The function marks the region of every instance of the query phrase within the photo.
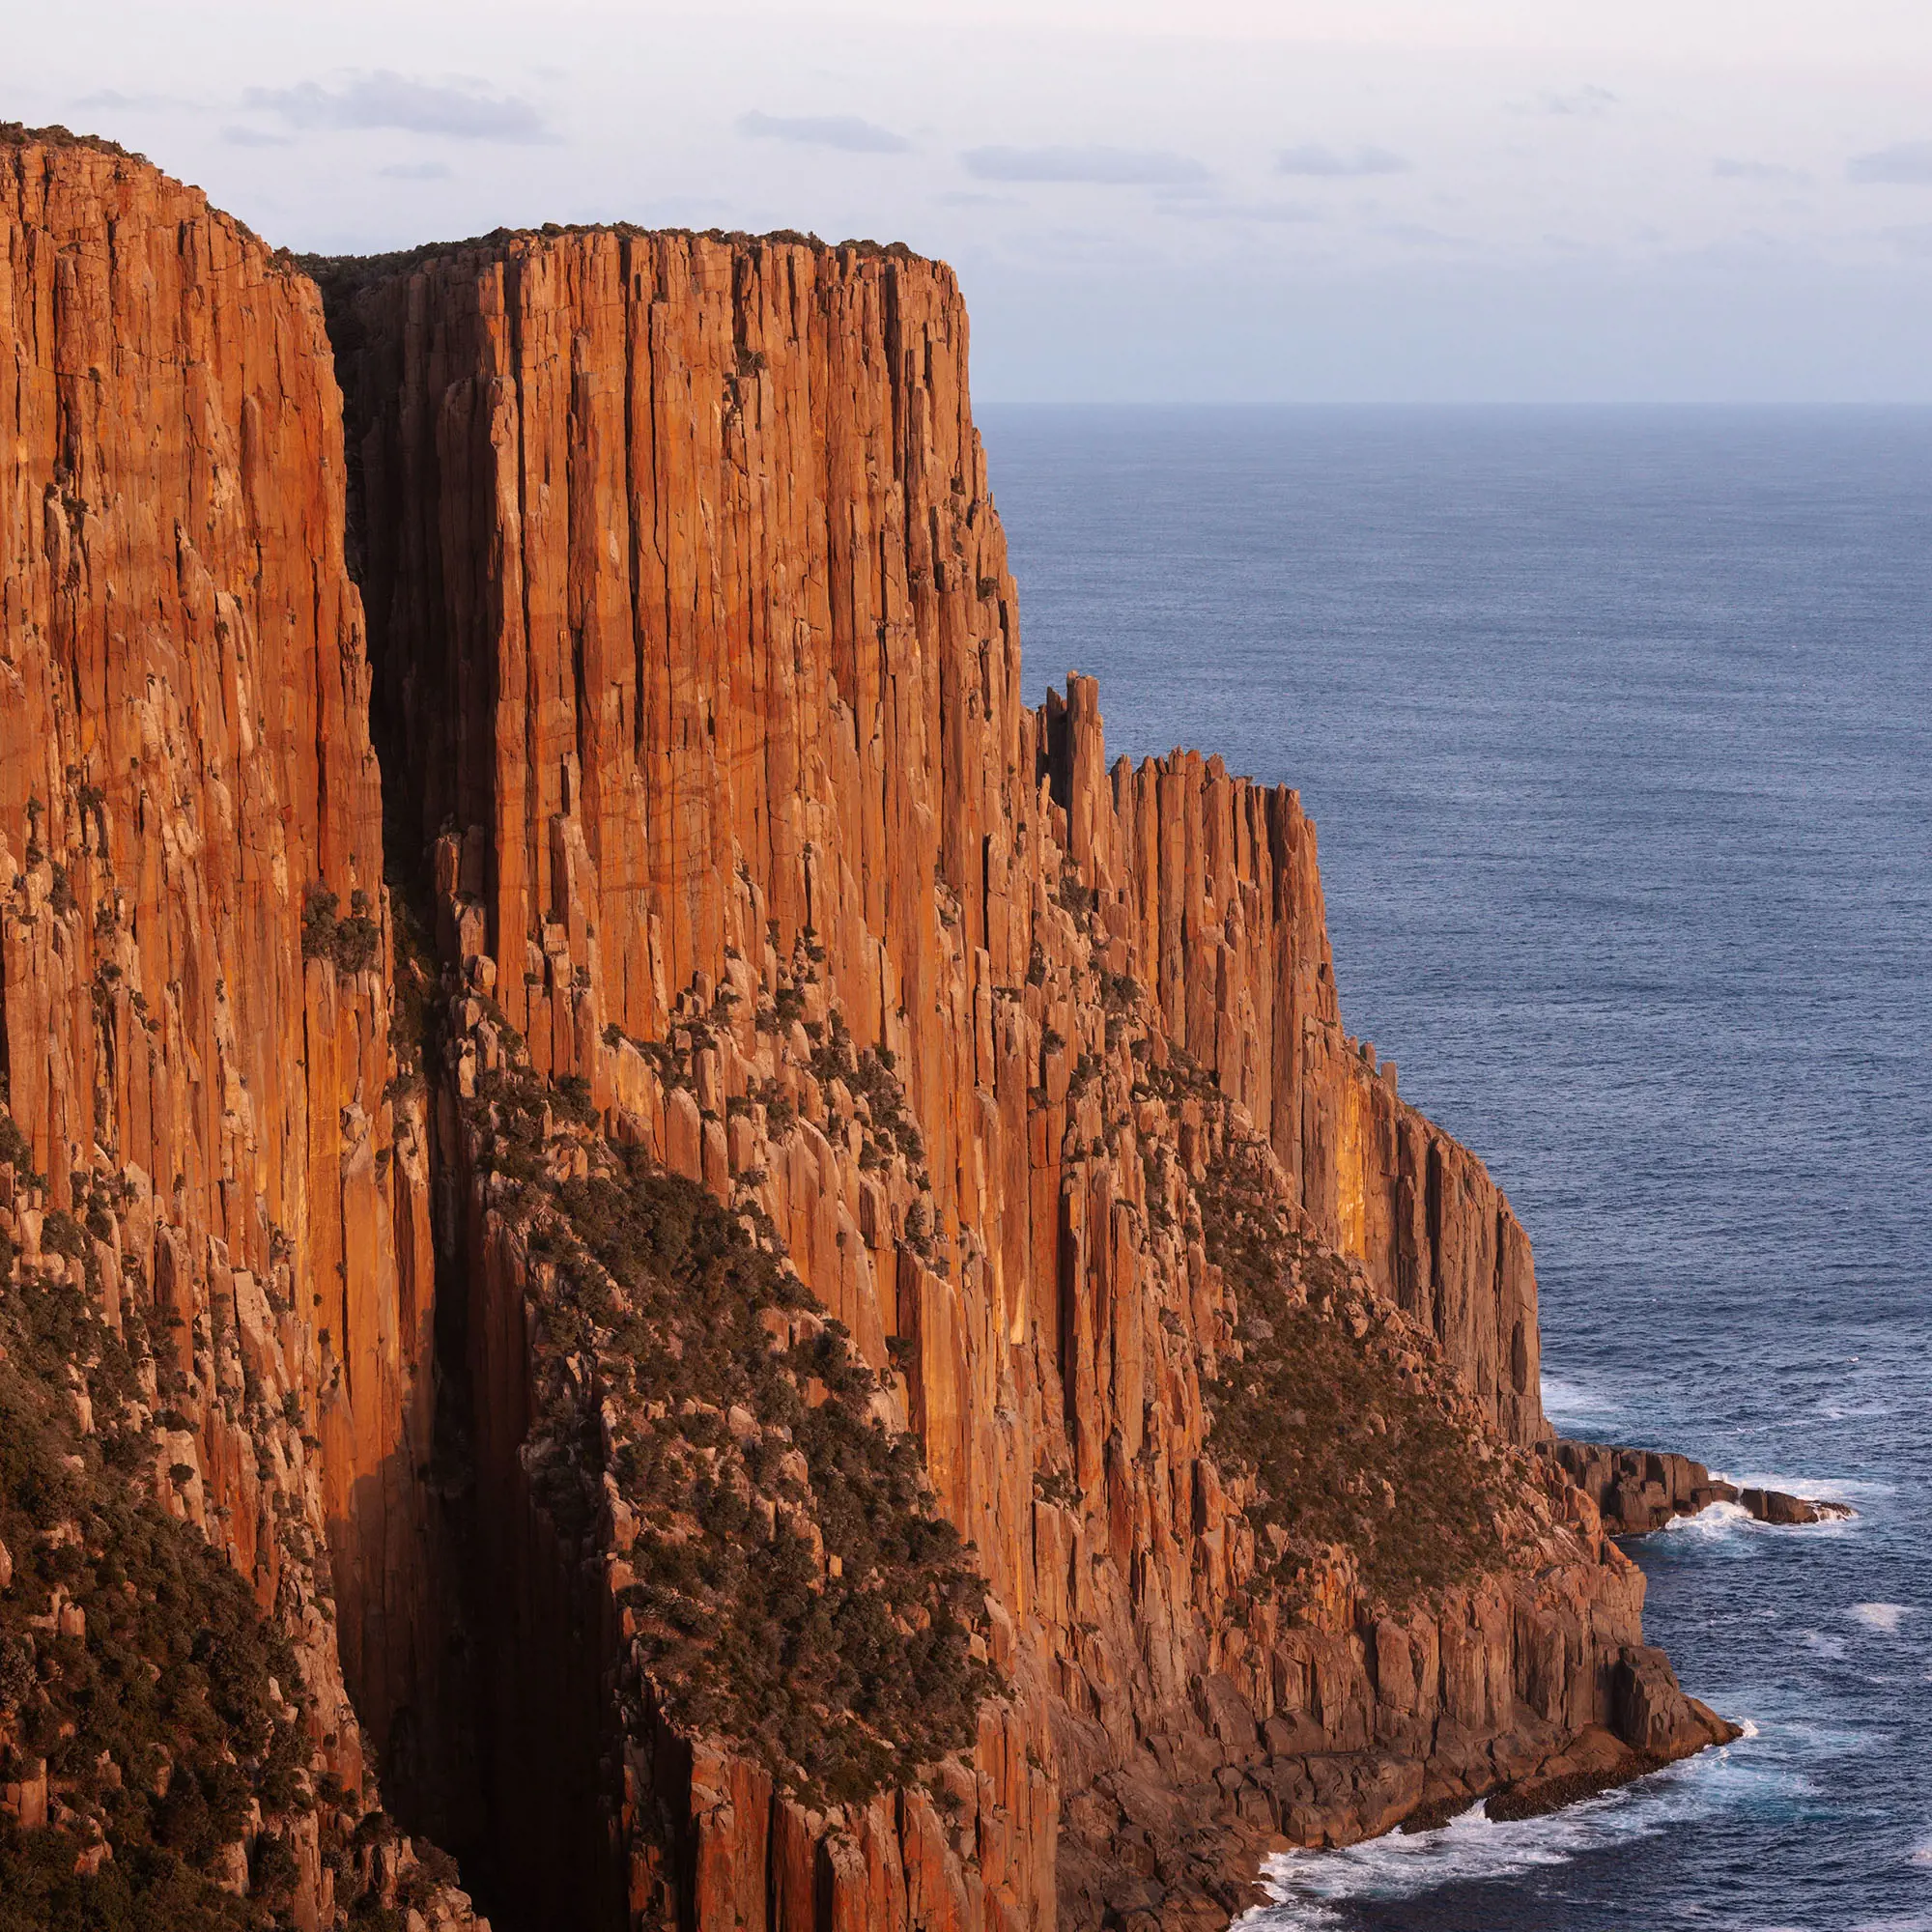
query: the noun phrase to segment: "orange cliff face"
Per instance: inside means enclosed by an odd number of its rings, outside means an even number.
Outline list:
[[[1208,1067],[1272,1145],[1307,1222],[1434,1331],[1512,1440],[1542,1438],[1535,1286],[1527,1239],[1479,1161],[1398,1098],[1341,1031],[1311,825],[1292,791],[1237,779],[1193,753],[1109,773],[1092,679],[1033,714],[1020,701],[1017,599],[967,396],[967,316],[951,271],[903,252],[605,231],[457,249],[373,278],[339,303],[366,494],[364,572],[385,709],[426,838],[458,829],[448,865],[463,952],[497,958],[499,999],[541,1070],[608,1081],[604,1028],[661,1040],[680,992],[787,956],[802,933],[825,950],[824,982],[857,1036],[903,1058],[946,1238],[979,1248],[1015,1312],[1055,1273],[1065,1072],[1077,1063],[1075,1017],[1003,1010],[1039,947],[1054,951],[1064,874],[1096,896],[1106,968],[1148,988],[1167,1038]],[[1043,1160],[1021,1162],[1034,1086],[1046,1090]]]
[[[173,1417],[159,1460],[194,1474],[159,1492],[206,1531],[300,1634],[333,1764],[354,1786],[359,1759],[343,1677],[380,1723],[440,1651],[423,1584],[428,1518],[415,1474],[429,1438],[427,1354],[432,1294],[425,1118],[393,1045],[379,775],[368,735],[368,670],[359,596],[344,566],[340,408],[319,298],[307,280],[203,197],[114,149],[26,136],[0,147],[0,1066],[45,1195],[14,1220],[31,1262],[45,1214],[99,1212],[89,1253],[116,1330],[138,1318],[161,1353],[156,1406]]]
[[[1311,826],[1295,799],[1190,754],[1108,770],[1094,683],[1022,704],[1016,596],[967,397],[967,319],[951,271],[897,249],[616,231],[511,236],[399,259],[316,264],[328,297],[196,193],[101,146],[16,136],[0,149],[9,366],[0,636],[0,1065],[25,1154],[0,1141],[0,1279],[69,1282],[144,1364],[131,1487],[213,1540],[301,1655],[317,1761],[367,1808],[366,1733],[399,1817],[448,1833],[504,1925],[1208,1926],[1236,1910],[1270,1841],[1340,1842],[1485,1791],[1550,1794],[1623,1775],[1719,1734],[1640,1638],[1641,1577],[1547,1457],[1529,1244],[1478,1160],[1407,1106],[1341,1028]],[[853,1705],[785,1728],[770,1676],[741,1667],[751,1566],[807,1567],[794,1605]],[[303,1926],[335,1922],[338,1870],[381,1903],[468,1916],[369,1824],[346,1864],[298,1833]],[[964,1689],[918,1722],[865,1676],[944,1625]],[[766,1296],[716,1319],[755,1347],[719,1367],[665,1285],[704,1251],[691,1293]],[[428,906],[437,963],[402,957],[403,897]],[[817,1732],[859,1739],[826,1784]]]
[[[1529,1244],[1478,1160],[1405,1104],[1340,1026],[1311,827],[1292,791],[1260,787],[1192,754],[1108,772],[1091,679],[1034,713],[1020,702],[1016,598],[967,399],[967,320],[950,270],[893,249],[597,230],[517,237],[326,270],[355,444],[379,719],[433,857],[442,946],[474,993],[456,1074],[464,1093],[524,1041],[535,1074],[578,1082],[601,1119],[771,1236],[895,1396],[895,1424],[917,1432],[936,1496],[984,1566],[1012,1696],[981,1742],[947,1910],[961,1923],[1085,1923],[1137,1910],[1226,1916],[1228,1845],[1379,1830],[1420,1801],[1618,1760],[1622,1657],[1637,1643],[1641,1578],[1521,1449],[1544,1438]],[[1338,1258],[1386,1358],[1444,1360],[1456,1377],[1430,1399],[1464,1430],[1464,1483],[1493,1491],[1502,1532],[1492,1572],[1392,1621],[1342,1565],[1315,1609],[1247,1608],[1272,1552],[1256,1545],[1255,1474],[1217,1473],[1210,1416],[1233,1362],[1263,1361],[1208,1224],[1233,1161],[1259,1162],[1291,1238]],[[836,1817],[781,1829],[783,1795],[724,1806],[700,1776],[634,1773],[624,1812],[688,1815],[698,1861],[680,1908],[759,1924],[783,1842],[841,1843]],[[486,1173],[469,1176],[478,1384],[520,1387],[529,1273]],[[919,1804],[861,1830],[854,1900],[890,1894],[924,1826]],[[891,1066],[919,1133],[911,1153],[880,1136],[875,1065]],[[668,1909],[658,1855],[636,1854],[629,1900],[637,1923]],[[1223,1851],[1180,1856],[1184,1820],[1210,1815]],[[504,1519],[521,1496],[504,1443],[497,1453]],[[969,1847],[1000,1884],[967,1883]]]

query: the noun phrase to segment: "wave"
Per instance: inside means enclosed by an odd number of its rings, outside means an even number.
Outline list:
[[[1889,1635],[1896,1635],[1905,1618],[1913,1613],[1914,1606],[1895,1604],[1875,1602],[1853,1605],[1849,1607],[1848,1614],[1868,1627]]]
[[[1850,1518],[1827,1518],[1815,1523],[1788,1525],[1768,1524],[1754,1518],[1738,1503],[1716,1502],[1694,1516],[1675,1517],[1653,1533],[1716,1541],[1765,1536],[1779,1540],[1797,1536],[1801,1537],[1859,1535],[1867,1519],[1862,1515]],[[1844,1500],[1839,1496],[1820,1493],[1819,1500]]]
[[[1738,1503],[1719,1501],[1693,1516],[1675,1517],[1663,1525],[1662,1533],[1679,1535],[1687,1534],[1710,1538],[1740,1532],[1749,1533],[1770,1527],[1759,1522]]]
[[[1892,1497],[1898,1493],[1898,1484],[1875,1478],[1803,1476],[1753,1471],[1741,1474],[1727,1470],[1713,1470],[1713,1477],[1742,1487],[1761,1488],[1819,1500],[1842,1501],[1858,1505],[1861,1499]]]
[[[1827,1517],[1816,1522],[1802,1524],[1770,1524],[1755,1519],[1738,1503],[1716,1502],[1697,1514],[1673,1518],[1654,1533],[1719,1541],[1768,1535],[1775,1539],[1862,1537],[1872,1529],[1876,1515],[1872,1502],[1896,1493],[1892,1485],[1852,1479],[1785,1477],[1713,1471],[1715,1479],[1742,1488],[1757,1488],[1827,1502],[1844,1503],[1855,1512],[1849,1517]]]
[[[1623,1408],[1615,1399],[1593,1386],[1567,1377],[1551,1375],[1546,1370],[1541,1378],[1541,1397],[1546,1413],[1565,1424],[1620,1414]]]
[[[1389,1835],[1338,1851],[1290,1851],[1268,1859],[1262,1874],[1274,1902],[1251,1912],[1242,1922],[1254,1932],[1314,1932],[1350,1923],[1342,1909],[1354,1904],[1410,1901],[1452,1888],[1501,1881],[1570,1862],[1587,1854],[1686,1828],[1762,1797],[1770,1786],[1787,1794],[1803,1784],[1733,1745],[1540,1818],[1493,1822],[1480,1802],[1437,1831]],[[1757,1738],[1757,1727],[1751,1723],[1742,1744]]]

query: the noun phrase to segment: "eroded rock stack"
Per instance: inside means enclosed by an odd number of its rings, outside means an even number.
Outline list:
[[[146,1459],[129,1491],[203,1529],[298,1644],[309,1751],[351,1849],[331,1866],[319,1832],[287,1910],[322,1925],[354,1896],[465,1912],[436,1865],[384,1835],[358,1740],[380,1747],[390,1804],[451,1842],[505,1924],[1003,1926],[1220,1923],[1270,1841],[1340,1842],[1491,1790],[1547,1803],[1726,1734],[1640,1642],[1641,1577],[1541,1443],[1534,1277],[1526,1238],[1478,1160],[1415,1112],[1341,1025],[1311,826],[1295,800],[1191,754],[1109,770],[1093,682],[1022,705],[1016,597],[967,398],[967,321],[951,272],[894,248],[605,230],[505,237],[394,260],[313,265],[328,296],[187,190],[113,151],[21,137],[5,151],[10,377],[0,814],[6,1105],[27,1140],[0,1156],[14,1283],[64,1280],[138,1363],[113,1425]],[[917,1713],[863,1690],[884,1658],[968,1688]],[[15,1532],[0,1603],[44,1599],[42,1523]],[[820,1687],[816,1724],[790,1698],[808,1643]],[[701,1302],[732,1348],[682,1325]]]

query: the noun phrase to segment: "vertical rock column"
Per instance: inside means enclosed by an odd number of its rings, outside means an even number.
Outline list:
[[[145,163],[103,145],[16,135],[0,148],[0,1072],[54,1208],[74,1206],[74,1176],[110,1179],[124,1204],[109,1258],[130,1312],[176,1338],[206,1526],[272,1604],[282,1586],[281,1490],[327,1523],[335,1620],[310,1630],[316,1669],[342,1668],[381,1737],[440,1653],[427,1615],[425,1501],[413,1472],[426,1456],[431,1275],[423,1103],[391,1041],[388,923],[360,603],[345,568],[339,401],[317,292],[243,228]],[[240,1325],[251,1381],[220,1382],[216,1346]],[[263,1462],[270,1430],[287,1438],[294,1469]],[[293,1383],[282,1393],[260,1380],[272,1354]]]
[[[1219,758],[1186,751],[1107,771],[1095,681],[1072,676],[1065,698],[1050,693],[1037,726],[1051,794],[1065,807],[1069,852],[1093,891],[1121,971],[1132,970],[1155,1001],[1170,1039],[1205,1065],[1272,1145],[1311,1234],[1364,1264],[1386,1293],[1426,1323],[1508,1436],[1525,1445],[1544,1438],[1534,1268],[1528,1239],[1481,1160],[1398,1096],[1393,1069],[1343,1030],[1312,824],[1293,790],[1229,775]]]
[[[659,1039],[695,974],[723,984],[728,956],[787,955],[802,934],[826,951],[826,979],[860,1037],[902,1051],[940,1194],[952,1208],[972,1087],[972,992],[1024,975],[1025,939],[994,894],[1019,835],[1033,777],[1021,768],[1013,592],[966,398],[966,322],[951,271],[897,251],[599,231],[516,238],[384,272],[381,263],[344,267],[333,294],[366,482],[366,587],[380,669],[379,714],[406,751],[425,839],[453,823],[468,836],[459,885],[475,908],[474,929],[445,939],[499,960],[498,998],[543,1071],[596,1078],[603,1028]]]

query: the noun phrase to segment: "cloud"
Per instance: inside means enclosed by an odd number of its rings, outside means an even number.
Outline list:
[[[440,180],[451,178],[453,171],[447,164],[440,161],[392,162],[378,169],[379,176],[391,179],[414,181]]]
[[[1854,156],[1847,165],[1848,180],[1860,184],[1905,185],[1932,185],[1932,142],[1917,142],[1898,145]]]
[[[1407,172],[1413,165],[1405,157],[1381,147],[1362,146],[1348,155],[1318,144],[1305,144],[1278,152],[1275,171],[1289,176],[1331,179],[1357,178]]]
[[[1618,103],[1618,98],[1613,92],[1594,84],[1587,85],[1566,92],[1546,91],[1538,97],[1538,104],[1546,113],[1569,117],[1585,117],[1601,115]]]
[[[162,110],[191,108],[203,104],[187,98],[162,93],[127,93],[113,88],[96,91],[78,99],[73,104],[76,109],[85,110],[106,109],[127,111]]]
[[[1435,247],[1465,248],[1472,245],[1468,238],[1439,230],[1426,225],[1406,222],[1392,222],[1378,225],[1374,232],[1389,240],[1412,245]]]
[[[225,144],[247,148],[282,148],[294,145],[292,136],[268,132],[242,126],[229,125],[220,129],[220,138]]]
[[[546,142],[555,139],[534,104],[519,97],[491,95],[481,82],[464,79],[446,85],[417,81],[391,71],[382,71],[353,78],[333,92],[311,80],[287,89],[249,88],[243,96],[244,106],[276,115],[299,130],[392,128],[450,138],[521,144]]]
[[[1738,180],[1769,185],[1806,185],[1812,178],[1805,172],[1777,164],[1720,156],[1714,160],[1711,171],[1716,178]]]
[[[1207,181],[1210,173],[1198,159],[1166,151],[1093,146],[1053,146],[1037,148],[981,147],[965,152],[960,157],[968,173],[979,179],[1009,182],[1075,183],[1108,185],[1173,185]]]
[[[1208,220],[1282,225],[1317,223],[1324,218],[1318,211],[1303,204],[1285,202],[1251,202],[1212,196],[1160,198],[1157,211],[1168,215]]]
[[[900,135],[852,115],[783,117],[753,111],[742,115],[736,124],[739,133],[751,138],[770,139],[792,144],[825,147],[849,153],[900,153],[909,151],[912,144]]]
[[[1889,228],[1883,232],[1902,252],[1916,258],[1932,259],[1932,224],[1915,224]]]

